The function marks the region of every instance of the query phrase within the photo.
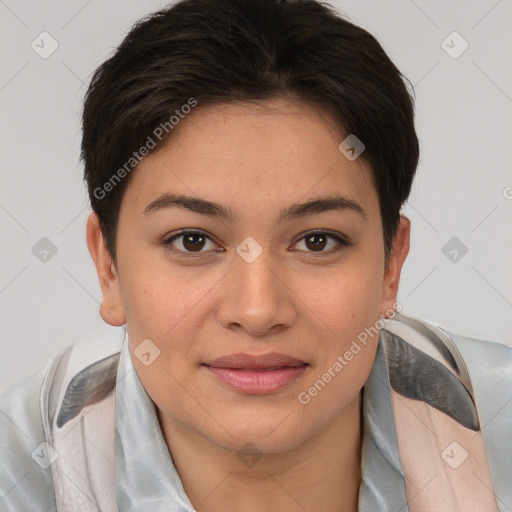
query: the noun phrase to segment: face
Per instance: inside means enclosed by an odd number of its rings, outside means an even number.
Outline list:
[[[117,267],[111,265],[94,214],[88,222],[88,243],[99,273],[103,292],[102,317],[117,326],[126,322],[134,366],[146,390],[158,408],[162,423],[177,426],[225,448],[237,450],[250,440],[263,452],[279,452],[304,443],[341,414],[363,386],[373,365],[378,335],[353,348],[358,336],[394,308],[401,266],[408,251],[409,223],[403,216],[390,261],[386,268],[379,202],[369,166],[360,158],[350,162],[338,148],[343,137],[327,114],[292,100],[277,99],[256,105],[244,103],[195,108],[176,128],[165,146],[140,161],[121,203],[117,239]],[[135,355],[140,344],[146,354],[144,363]]]

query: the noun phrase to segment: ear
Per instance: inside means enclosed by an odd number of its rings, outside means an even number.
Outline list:
[[[411,224],[409,219],[401,214],[399,224],[392,247],[389,261],[384,274],[381,298],[380,311],[381,317],[386,316],[386,312],[388,313],[393,310],[397,300],[397,296],[402,266],[406,258],[409,251],[410,241],[410,230]]]
[[[105,244],[98,217],[95,213],[91,213],[88,218],[86,230],[86,238],[88,248],[95,265],[97,272],[102,292],[102,302],[100,308],[100,315],[105,322],[113,326],[120,326],[126,323],[126,317],[120,291],[119,275]]]

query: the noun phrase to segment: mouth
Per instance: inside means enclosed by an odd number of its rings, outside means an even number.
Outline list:
[[[279,390],[292,383],[298,381],[309,364],[293,357],[282,354],[271,353],[263,355],[237,354],[222,357],[202,365],[212,375],[224,385],[242,393],[259,395],[266,394]]]

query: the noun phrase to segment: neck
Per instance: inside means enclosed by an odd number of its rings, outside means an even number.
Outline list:
[[[361,478],[361,393],[358,393],[342,412],[336,417],[318,434],[292,449],[277,453],[247,455],[245,467],[235,452],[219,447],[203,437],[160,415],[160,422],[175,465],[186,493],[197,512],[216,512],[220,510],[243,510],[247,512],[307,511],[312,512],[356,512]]]

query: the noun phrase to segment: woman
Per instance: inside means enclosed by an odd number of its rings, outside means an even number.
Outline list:
[[[1,395],[2,480],[0,510],[208,511],[347,511],[508,510],[512,506],[510,453],[512,351],[506,347],[467,338],[404,315],[397,298],[401,269],[409,249],[410,222],[399,210],[409,194],[418,161],[418,142],[414,128],[413,103],[400,73],[371,35],[314,0],[184,0],[139,22],[112,56],[95,72],[84,103],[82,156],[92,208],[87,227],[87,241],[103,293],[100,315],[110,327],[104,336],[77,342],[37,374]]]

